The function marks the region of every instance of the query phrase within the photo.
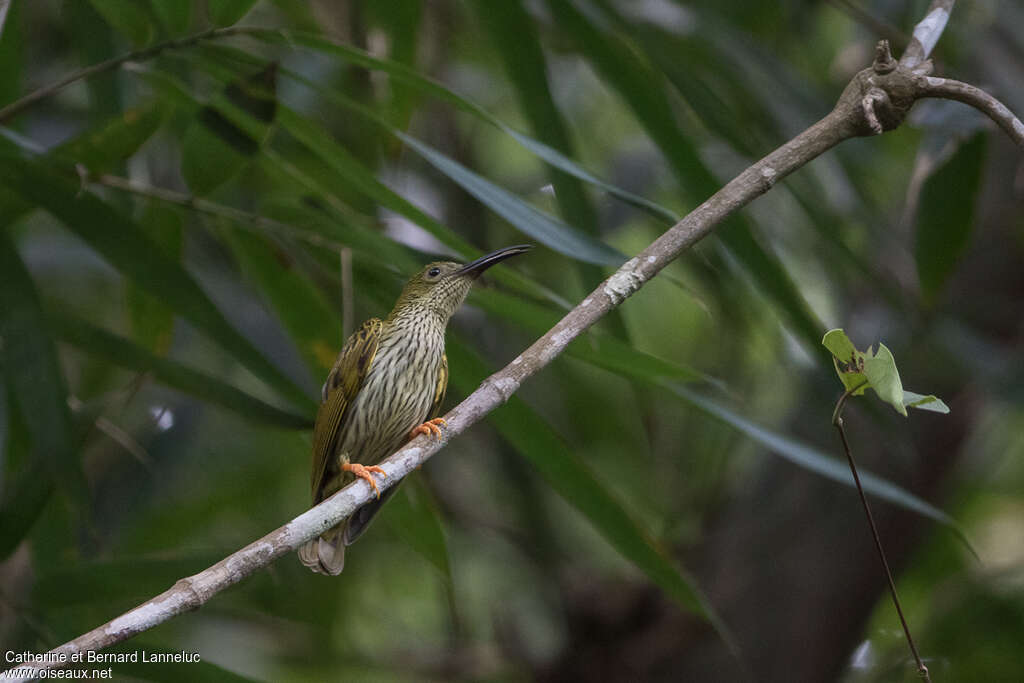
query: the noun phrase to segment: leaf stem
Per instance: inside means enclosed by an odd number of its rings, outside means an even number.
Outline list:
[[[917,650],[899,600],[894,579],[886,557],[872,513],[862,486],[852,453],[845,432],[841,411],[846,401],[861,386],[857,386],[846,391],[839,399],[833,414],[832,423],[837,429],[861,501],[863,506],[878,554],[884,569],[893,602],[897,612],[908,644],[917,666],[917,672],[921,679],[927,683],[931,683],[930,675]]]

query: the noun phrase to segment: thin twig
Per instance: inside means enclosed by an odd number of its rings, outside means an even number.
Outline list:
[[[929,76],[924,79],[927,85],[922,94],[924,96],[955,100],[974,107],[985,114],[1013,139],[1018,146],[1024,148],[1024,123],[1014,115],[1012,111],[993,96],[983,90],[972,85],[955,80]]]
[[[0,36],[2,36],[3,29],[5,25],[6,20],[10,7],[12,0],[0,0]]]
[[[910,43],[902,55],[899,65],[910,70],[914,70],[928,59],[934,47],[945,28],[956,0],[933,0],[924,18],[915,26]]]
[[[864,510],[867,518],[874,542],[886,576],[890,592],[910,649],[916,663],[918,674],[926,683],[931,683],[930,675],[917,650],[900,603],[894,579],[886,557],[872,513],[862,486],[852,453],[845,432],[841,412],[846,400],[861,387],[855,387],[846,391],[839,399],[833,414],[832,423],[837,429]]]

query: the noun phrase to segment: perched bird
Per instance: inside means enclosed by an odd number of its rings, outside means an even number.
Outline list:
[[[436,418],[444,398],[448,379],[448,366],[445,351],[445,332],[449,319],[464,300],[477,277],[489,267],[531,248],[525,244],[497,250],[465,265],[451,262],[431,262],[409,280],[387,319],[369,318],[346,342],[326,380],[314,428],[311,488],[314,506],[358,478],[366,479],[377,493],[377,499],[359,508],[346,520],[298,549],[301,562],[313,571],[331,575],[338,575],[344,567],[345,547],[353,543],[397,487],[390,488],[381,497],[373,474],[387,475],[377,464],[419,433],[439,435],[443,419]]]

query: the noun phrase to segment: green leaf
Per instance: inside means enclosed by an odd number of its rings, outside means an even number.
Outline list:
[[[311,417],[282,410],[221,381],[172,360],[160,357],[133,342],[102,329],[68,312],[51,314],[48,320],[62,340],[121,367],[143,373],[150,373],[159,382],[209,403],[219,405],[259,424],[274,425],[288,429],[309,429],[312,425]]]
[[[635,565],[685,609],[708,619],[726,641],[731,642],[728,631],[713,612],[695,582],[635,520],[620,501],[599,481],[583,460],[573,453],[548,423],[515,395],[507,403],[489,414],[487,418],[555,491],[580,512],[613,547]],[[450,340],[448,345],[452,382],[460,391],[468,393],[476,388],[481,378],[490,374],[491,370],[483,361],[456,340]]]
[[[515,89],[521,107],[530,123],[535,135],[548,146],[572,155],[572,146],[566,124],[554,101],[549,88],[546,62],[538,32],[532,18],[520,2],[491,2],[476,0],[472,5],[476,11],[476,15],[487,31],[491,41],[502,57],[508,75]],[[589,234],[596,234],[598,226],[597,215],[578,178],[553,168],[552,179],[556,199],[566,220]]]
[[[317,377],[326,376],[342,344],[340,313],[333,309],[318,290],[302,272],[296,270],[287,251],[279,247],[277,249],[255,236],[237,231],[224,230],[220,234],[231,247],[245,275],[256,283],[266,296],[271,306],[290,334],[307,364]]]
[[[235,23],[248,13],[257,0],[207,0],[207,6],[208,14],[212,23],[217,26],[227,26]]]
[[[236,330],[181,265],[171,259],[129,219],[90,192],[80,192],[76,182],[38,162],[0,155],[0,180],[20,194],[22,198],[45,209],[62,222],[127,277],[159,299],[220,345],[282,396],[302,407],[311,409],[314,404],[310,397],[257,350],[248,339]]]
[[[348,61],[354,64],[386,73],[392,78],[451,105],[459,110],[470,114],[502,131],[540,159],[564,172],[588,183],[638,208],[663,221],[674,223],[679,219],[672,211],[638,195],[601,180],[556,149],[536,139],[517,131],[501,121],[477,104],[457,94],[438,82],[424,76],[404,65],[393,61],[374,57],[365,52],[344,44],[333,42],[321,36],[302,32],[289,32],[285,35],[278,31],[268,31],[253,35],[263,40],[293,47],[298,45]],[[330,96],[328,91],[321,85],[294,72],[282,69],[282,74]],[[350,104],[334,100],[346,106]]]
[[[559,27],[573,37],[579,50],[590,62],[608,86],[616,91],[669,162],[687,196],[695,203],[703,201],[718,190],[720,183],[704,164],[695,145],[679,128],[663,76],[640,58],[632,47],[613,33],[599,31],[580,10],[567,0],[549,0],[548,4]],[[817,349],[817,340],[821,325],[777,257],[761,245],[755,238],[749,225],[742,215],[735,215],[723,223],[717,234],[730,253],[736,257],[757,285],[784,313],[787,321],[809,350]]]
[[[192,22],[192,14],[193,4],[192,0],[150,0],[151,7],[168,34],[175,35],[185,33],[189,30]]]
[[[452,577],[446,538],[440,511],[429,490],[424,484],[419,476],[413,475],[402,480],[402,488],[382,509],[381,516],[392,530],[407,544],[431,563],[441,574],[450,586],[452,582]]]
[[[950,412],[948,406],[940,399],[933,395],[923,395],[908,391],[904,391],[903,400],[905,406],[910,407],[947,414]]]
[[[148,3],[137,0],[88,0],[108,24],[116,30],[131,40],[134,45],[139,46],[148,44],[156,35],[155,17],[151,14]]]
[[[189,126],[182,144],[182,174],[193,193],[200,196],[207,195],[240,173],[257,154],[267,137],[276,113],[276,88],[277,66],[272,63],[258,73],[234,80],[226,85],[223,92],[209,104],[200,108],[196,120]]]
[[[134,339],[158,356],[166,355],[172,342],[174,326],[174,316],[173,311],[129,279],[125,289],[125,302],[131,324]],[[182,219],[179,213],[150,202],[146,206],[137,226],[155,242],[171,260],[180,261],[184,244]]]
[[[427,145],[399,131],[392,132],[437,169],[521,231],[556,251],[580,261],[601,265],[618,266],[627,258],[617,250],[583,233],[527,203],[522,199],[471,171],[464,166]]]
[[[827,332],[821,342],[832,354],[834,367],[845,388],[855,396],[863,394],[867,388],[872,388],[881,399],[890,404],[903,416],[907,416],[906,407],[913,407],[947,414],[950,410],[942,401],[933,395],[927,396],[904,391],[892,352],[883,344],[879,343],[877,352],[870,347],[864,352],[857,350],[842,329],[834,329]]]
[[[28,534],[54,491],[53,478],[41,458],[37,458],[35,463],[17,478],[10,482],[3,492],[3,497],[0,501],[0,560],[6,559]]]
[[[883,344],[879,342],[877,352],[873,352],[871,347],[868,348],[864,357],[864,373],[871,387],[882,400],[892,405],[897,411],[906,416],[906,410],[903,403],[903,389],[894,358],[890,350]]]
[[[88,488],[79,458],[74,446],[71,418],[67,403],[67,389],[54,342],[44,319],[38,294],[30,275],[18,253],[7,226],[0,224],[0,351],[4,376],[10,387],[9,396],[14,399],[31,438],[33,449],[44,461],[49,480],[58,482],[78,507],[84,506],[88,499]],[[28,498],[19,502],[27,510],[47,497],[43,489],[34,489],[23,494]]]
[[[126,110],[115,117],[87,132],[57,147],[51,154],[69,162],[84,165],[87,170],[93,173],[109,172],[138,151],[152,136],[159,128],[165,119],[167,109],[156,102],[150,102],[143,106]]]
[[[964,143],[924,181],[918,200],[915,234],[915,256],[920,283],[926,300],[932,301],[956,267],[959,258],[967,245],[973,225],[974,212],[980,185],[988,137],[986,133],[978,133]]]
[[[685,382],[704,381],[721,386],[720,381],[692,368],[674,363],[641,351],[618,339],[591,328],[587,333],[571,343],[566,350],[567,355],[626,378],[660,386],[660,381],[668,379]],[[553,327],[561,317],[559,313],[522,299],[494,290],[475,289],[471,293],[470,302],[491,314],[541,335]]]

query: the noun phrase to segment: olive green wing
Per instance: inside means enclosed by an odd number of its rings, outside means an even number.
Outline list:
[[[428,418],[436,417],[440,415],[441,408],[445,398],[449,376],[448,363],[446,354],[444,354],[440,364],[434,400],[428,414]]]
[[[372,317],[350,336],[343,347],[322,388],[322,401],[318,411],[313,434],[313,462],[311,476],[311,491],[314,504],[321,502],[323,489],[329,478],[328,473],[332,468],[331,459],[334,454],[346,413],[363,383],[368,373],[378,349],[382,327],[382,320]]]

